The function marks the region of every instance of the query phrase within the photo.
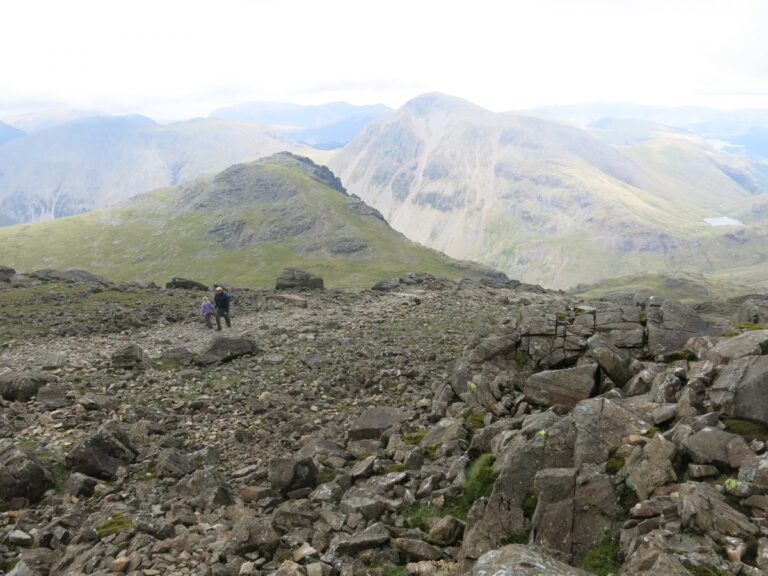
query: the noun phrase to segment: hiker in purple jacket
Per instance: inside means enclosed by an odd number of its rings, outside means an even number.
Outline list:
[[[202,299],[202,303],[200,307],[200,314],[204,317],[207,328],[213,329],[212,322],[212,318],[214,314],[214,307],[209,298],[204,296]]]

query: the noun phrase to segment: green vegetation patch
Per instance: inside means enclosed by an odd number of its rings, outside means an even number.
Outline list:
[[[743,437],[748,440],[755,440],[768,441],[768,426],[760,422],[746,419],[734,418],[726,418],[724,421],[728,430]]]
[[[381,572],[381,576],[408,576],[409,573],[405,566],[387,565],[389,566],[383,566]]]
[[[768,323],[760,323],[742,322],[734,324],[734,328],[741,330],[751,331],[758,330],[763,330],[768,329]]]
[[[610,475],[615,475],[624,467],[625,463],[625,458],[618,456],[611,456],[606,463],[606,472]]]
[[[132,518],[121,513],[117,513],[113,515],[105,522],[96,526],[95,530],[100,539],[115,533],[129,530],[133,528],[133,522]]]
[[[464,500],[470,507],[473,502],[482,497],[490,496],[499,472],[493,468],[496,458],[495,454],[487,453],[481,455],[474,461],[470,467],[464,489]]]
[[[481,411],[473,411],[466,417],[465,422],[467,428],[473,433],[480,429],[482,429],[485,425],[484,417],[485,413]]]
[[[426,436],[427,432],[426,430],[418,430],[420,431],[408,432],[402,436],[402,440],[405,444],[412,445],[418,445],[425,436]]]
[[[717,570],[713,568],[707,566],[699,565],[694,565],[689,562],[684,562],[683,564],[687,571],[696,576],[730,576],[731,572]]]
[[[593,548],[586,554],[581,564],[581,568],[599,576],[607,576],[611,574],[618,574],[619,566],[619,547],[609,539],[607,539]]]
[[[530,537],[528,532],[517,532],[513,533],[510,533],[506,535],[500,540],[499,544],[503,546],[511,544],[527,544]]]
[[[535,492],[530,492],[526,497],[523,502],[523,506],[522,506],[524,517],[530,519],[532,518],[537,506],[537,496]]]

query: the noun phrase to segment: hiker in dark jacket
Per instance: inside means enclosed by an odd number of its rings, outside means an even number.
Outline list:
[[[226,322],[227,328],[231,327],[231,324],[229,308],[231,297],[225,292],[221,286],[217,286],[215,292],[214,300],[215,306],[215,317],[218,331],[222,330],[220,318],[223,316]]]

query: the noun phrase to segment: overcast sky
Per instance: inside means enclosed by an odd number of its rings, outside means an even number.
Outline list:
[[[217,107],[254,99],[311,104],[342,100],[356,104],[383,103],[396,108],[418,94],[433,90],[455,95],[496,111],[524,109],[543,104],[630,101],[647,104],[702,105],[717,107],[768,107],[768,2],[760,0],[496,0],[386,0],[12,0],[0,3],[0,117],[53,107],[89,108],[112,113],[141,113],[163,120],[207,115]]]

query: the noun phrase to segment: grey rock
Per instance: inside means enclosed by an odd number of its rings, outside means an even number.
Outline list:
[[[206,291],[209,289],[206,285],[196,281],[182,278],[178,277],[173,277],[166,285],[166,289],[174,289],[195,290]]]
[[[172,486],[171,492],[186,499],[193,508],[198,510],[213,509],[219,506],[234,504],[235,500],[233,492],[227,482],[217,471],[210,467],[205,467],[185,476]]]
[[[717,428],[706,427],[683,440],[683,446],[696,464],[711,464],[733,468],[739,468],[744,461],[755,455],[741,436],[724,431]]]
[[[597,364],[586,364],[584,365],[560,370],[542,371],[528,377],[523,388],[526,399],[532,403],[545,406],[560,405],[571,409],[579,402],[590,397],[597,389]]]
[[[9,449],[0,454],[0,501],[9,502],[17,498],[23,498],[32,503],[39,501],[48,489],[54,487],[54,480],[50,471],[35,457],[23,451],[16,449]]]
[[[349,431],[348,436],[350,440],[378,439],[391,427],[399,424],[405,420],[406,416],[402,409],[391,407],[378,407],[367,409],[352,425]]]
[[[155,469],[156,474],[158,478],[164,478],[169,477],[178,479],[195,470],[195,465],[191,458],[187,455],[174,449],[163,449],[158,456],[158,460]]]
[[[463,534],[466,524],[460,520],[450,515],[446,515],[439,519],[429,530],[429,539],[436,544],[443,546],[449,546],[453,545],[460,539]]]
[[[99,481],[95,478],[86,475],[79,472],[72,472],[66,482],[65,489],[68,494],[78,497],[90,497],[94,492],[95,487]]]
[[[241,518],[234,526],[228,541],[227,546],[234,554],[243,555],[253,552],[256,552],[264,556],[269,556],[276,550],[279,544],[279,535],[272,525],[271,521],[266,518]]]
[[[471,576],[539,576],[545,575],[550,576],[589,576],[588,572],[570,566],[560,559],[555,551],[539,546],[514,544],[484,553],[472,567]]]
[[[118,468],[134,462],[138,453],[124,428],[115,420],[104,423],[99,429],[70,451],[65,460],[66,465],[74,471],[98,478],[109,480],[114,479]]]
[[[297,268],[290,267],[286,267],[277,279],[275,290],[300,288],[315,289],[324,289],[324,283],[322,278]]]
[[[683,525],[704,534],[730,536],[741,538],[748,538],[757,534],[759,530],[745,515],[731,507],[717,489],[706,483],[688,482],[681,485],[679,491],[678,512]]]
[[[752,355],[760,355],[768,353],[768,330],[753,330],[728,338],[724,338],[703,356],[703,359],[709,360],[716,364],[726,364],[736,359]]]
[[[605,398],[594,398],[580,402],[574,409],[572,415],[576,428],[576,439],[574,447],[574,463],[577,467],[583,464],[600,463],[606,461],[610,450],[621,443],[622,439],[631,434],[645,435],[652,425],[633,411],[627,401],[613,400]]]
[[[150,367],[150,361],[149,357],[143,349],[135,343],[131,343],[124,347],[117,350],[112,354],[111,359],[112,367],[116,369],[145,369]]]
[[[215,338],[207,350],[200,354],[197,360],[198,364],[204,366],[231,361],[236,358],[257,353],[259,349],[256,343],[253,339],[242,337],[232,338],[219,336]]]
[[[595,335],[587,341],[590,356],[598,363],[600,367],[611,379],[618,386],[623,386],[637,373],[644,367],[637,362],[633,362],[630,356],[615,346],[607,342],[600,335]]]
[[[304,458],[298,461],[288,458],[276,458],[269,461],[268,474],[268,479],[274,490],[285,494],[292,491],[304,488],[314,488],[317,483],[318,469],[311,458]]]
[[[444,555],[440,549],[421,540],[410,538],[392,538],[391,545],[400,550],[405,554],[407,561],[438,560]]]
[[[419,443],[421,447],[440,446],[457,442],[468,438],[469,434],[463,420],[456,418],[447,417],[442,419],[432,426]]]
[[[707,392],[714,409],[719,410],[730,416],[756,420],[768,425],[768,403],[764,402],[765,395],[764,384],[768,378],[768,356],[747,356],[733,361],[720,370],[713,383],[712,387]]]
[[[349,555],[353,555],[362,551],[383,546],[390,541],[390,534],[384,524],[377,522],[361,532],[350,535],[342,534],[333,539],[331,548],[338,556]]]
[[[532,519],[532,542],[539,545],[558,550],[566,555],[567,559],[571,560],[572,548],[574,513],[574,495],[577,470],[573,468],[552,468],[539,471],[536,475],[534,485],[537,496],[537,506]]]
[[[719,334],[720,330],[717,326],[705,320],[689,307],[668,299],[658,306],[652,303],[646,307],[647,313],[648,347],[650,354],[659,355],[683,349],[688,339],[693,337]]]
[[[668,483],[678,481],[674,466],[675,458],[677,454],[677,448],[675,444],[667,440],[662,435],[658,434],[643,446],[635,446],[625,464],[625,469],[627,477],[627,484],[634,489],[640,500],[648,499],[655,489]]]
[[[768,488],[768,455],[764,455],[758,456],[754,456],[743,461],[739,471],[738,480],[745,482],[761,488]]]
[[[16,275],[16,270],[13,268],[5,266],[0,266],[0,282],[10,282],[12,278]]]
[[[43,372],[35,370],[25,370],[23,371],[11,371],[0,374],[0,396],[6,400],[13,401],[25,402],[29,400],[38,393],[38,390],[47,383],[56,379],[53,375]]]
[[[282,503],[275,511],[272,518],[272,524],[278,531],[287,532],[297,528],[312,528],[319,517],[317,511],[315,511],[308,500],[300,499],[302,500],[290,500]]]

